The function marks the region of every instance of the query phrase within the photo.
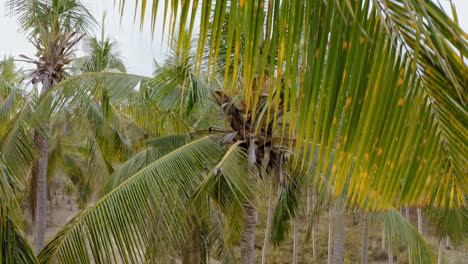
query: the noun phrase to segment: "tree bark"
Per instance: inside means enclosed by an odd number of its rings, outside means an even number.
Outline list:
[[[385,238],[386,240],[385,235],[385,229],[386,228],[382,227],[382,241],[381,248],[383,249],[387,248],[385,246]]]
[[[267,220],[266,227],[265,236],[262,251],[262,258],[261,263],[264,264],[266,263],[266,256],[268,248],[269,243],[271,226],[272,210],[272,193],[273,195],[272,189],[273,187],[271,186],[270,190],[270,194],[268,208]]]
[[[250,203],[244,201],[244,207],[245,213],[243,219],[243,227],[241,239],[241,263],[246,264],[253,264],[255,259],[255,231],[257,220],[257,214],[255,210]]]
[[[448,237],[447,235],[445,247],[447,250],[450,250],[451,248],[449,235]]]
[[[421,235],[423,235],[422,217],[422,213],[420,208],[418,206],[417,211],[417,216],[418,226],[418,230]]]
[[[339,208],[336,212],[335,219],[335,226],[334,245],[333,254],[334,264],[342,264],[344,259],[344,231],[345,227],[344,210],[343,208]]]
[[[330,209],[329,214],[329,222],[328,239],[328,259],[327,263],[330,264],[332,264],[332,258],[333,254],[332,249],[333,249],[332,247],[333,229],[333,216],[332,209]]]
[[[442,238],[439,242],[438,251],[438,262],[437,262],[438,264],[442,264],[443,256],[443,240]]]
[[[410,209],[411,208],[407,207],[405,209],[405,216],[408,222],[410,222]]]
[[[35,222],[35,244],[36,252],[39,253],[43,249],[44,245],[44,241],[46,225],[47,209],[47,177],[48,155],[48,139],[42,134],[38,133],[37,147],[39,154],[38,164],[37,185],[36,213],[35,214],[36,221]]]
[[[311,237],[312,249],[312,256],[313,260],[316,260],[316,250],[315,231],[315,223],[312,223]],[[307,192],[307,215],[308,217],[312,217],[311,213],[310,190],[308,187]],[[312,208],[315,208],[315,197],[312,193]]]
[[[293,264],[297,264],[298,262],[298,251],[299,247],[298,242],[299,244],[298,231],[298,217],[296,216],[293,221],[294,226],[293,241]]]
[[[39,161],[35,160],[32,165],[31,176],[30,190],[29,194],[30,204],[30,210],[32,218],[33,223],[35,223],[36,219],[36,214],[37,196],[38,198],[37,189],[37,185],[39,165],[38,166]],[[38,149],[39,143],[39,131],[35,130],[34,133],[34,144],[36,148],[37,149]]]
[[[388,258],[389,264],[393,264],[393,257],[394,259],[393,253],[393,249],[391,243],[390,238],[389,236],[388,251]]]
[[[312,223],[312,241],[312,254],[313,260],[315,260],[317,259],[316,252],[316,246],[315,229],[315,223],[316,222]],[[312,195],[312,201],[313,207],[315,210],[315,197],[316,196]]]
[[[35,145],[39,153],[39,157],[37,163],[37,193],[35,215],[35,244],[36,252],[39,253],[44,247],[45,234],[46,228],[47,218],[47,182],[48,160],[49,153],[48,152],[48,138],[40,132],[35,131],[35,135],[37,135],[37,141],[35,140]],[[50,88],[50,83],[46,80],[42,88],[41,94],[43,94]],[[47,124],[43,124],[43,130],[47,132]]]
[[[362,248],[361,263],[363,264],[367,264],[368,260],[368,241],[369,225],[367,215],[368,214],[364,213],[363,220],[363,227]]]

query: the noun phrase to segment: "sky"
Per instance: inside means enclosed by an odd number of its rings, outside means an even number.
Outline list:
[[[106,10],[107,14],[105,25],[105,32],[113,39],[118,41],[120,50],[128,70],[128,72],[147,76],[151,76],[153,69],[153,59],[162,64],[165,56],[168,52],[167,45],[162,44],[162,26],[157,27],[153,39],[153,34],[150,29],[149,19],[146,20],[142,30],[140,31],[139,22],[133,23],[134,5],[135,1],[127,1],[125,13],[123,18],[120,17],[117,6],[114,6],[114,0],[83,0],[83,2],[93,14],[97,21],[101,22],[103,14]],[[9,15],[8,11],[5,7],[6,0],[0,0],[0,31],[1,35],[0,46],[0,59],[10,55],[16,57],[21,54],[33,56],[35,52],[34,48],[31,43],[27,40],[24,33],[18,32],[17,27],[16,18]],[[453,0],[456,7],[461,27],[468,33],[468,0]],[[451,16],[450,0],[441,0],[439,1]],[[162,25],[162,16],[158,16],[157,25]],[[96,27],[95,35],[100,37],[100,29]],[[146,17],[150,17],[150,12],[148,7]],[[27,69],[29,65],[22,66]]]

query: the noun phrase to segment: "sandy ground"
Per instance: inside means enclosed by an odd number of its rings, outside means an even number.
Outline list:
[[[67,196],[60,193],[57,196],[52,198],[52,203],[48,203],[48,218],[46,232],[45,237],[46,241],[50,241],[65,224],[74,216],[78,213],[78,209],[74,200]],[[30,243],[33,244],[34,240],[33,228],[31,222],[31,215],[29,209],[25,211],[26,219],[26,229]]]

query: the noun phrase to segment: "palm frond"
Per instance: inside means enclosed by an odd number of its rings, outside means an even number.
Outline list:
[[[389,246],[396,248],[400,247],[408,248],[409,257],[413,263],[434,263],[435,260],[430,249],[423,238],[410,222],[408,222],[405,217],[400,214],[397,210],[394,209],[374,215],[374,219],[380,219],[383,223],[385,234],[388,235],[387,239],[392,242]]]
[[[219,1],[215,3],[207,0],[200,3],[196,1],[178,1],[167,3],[164,18],[171,40],[187,38],[186,26],[193,29],[196,15],[200,15],[198,45],[194,60],[197,70],[215,71],[225,67],[227,73],[223,85],[223,90],[240,94],[245,100],[245,116],[256,117],[260,99],[267,95],[267,123],[274,127],[275,134],[298,138],[290,147],[300,149],[310,143],[321,148],[318,160],[318,174],[329,167],[331,153],[335,151],[334,175],[330,182],[336,197],[343,192],[345,183],[349,181],[348,201],[353,204],[379,210],[392,208],[394,203],[410,205],[464,206],[463,199],[466,177],[462,176],[465,162],[467,126],[462,120],[466,120],[466,82],[468,37],[442,10],[429,0],[407,1],[340,0],[336,1]],[[152,1],[152,22],[154,22],[160,1]],[[455,189],[453,198],[445,196],[441,190]],[[444,180],[438,185],[431,179],[442,173]],[[145,1],[136,7],[144,10],[151,2]],[[303,166],[312,160],[310,156],[296,165]],[[424,142],[437,142],[435,149]],[[369,202],[375,196],[383,197],[379,201]],[[215,66],[218,60],[230,65]],[[121,0],[120,6],[122,13],[126,2]],[[353,163],[356,167],[353,173],[348,172]],[[208,50],[208,58],[202,56]]]
[[[18,195],[20,192],[22,184],[13,177],[5,163],[0,160],[0,262],[5,263],[37,263],[37,260],[31,246],[30,246],[22,229],[22,216]]]
[[[203,137],[167,154],[139,171],[110,192],[94,205],[77,216],[66,225],[45,248],[39,256],[40,261],[46,263],[55,258],[61,262],[71,262],[75,261],[88,262],[92,260],[100,262],[111,262],[119,259],[125,263],[143,261],[146,253],[145,248],[151,238],[148,235],[147,228],[149,224],[159,222],[165,228],[159,228],[159,235],[166,237],[169,246],[176,247],[177,243],[188,232],[187,227],[184,223],[186,206],[189,198],[203,178],[203,168],[208,167],[217,160],[222,152],[216,141],[209,137]]]
[[[240,141],[231,146],[226,152],[223,157],[199,186],[193,196],[192,203],[196,211],[202,216],[210,212],[202,212],[210,207],[208,203],[213,203],[225,217],[224,239],[230,246],[234,242],[240,239],[242,228],[241,224],[244,212],[243,205],[246,201],[255,204],[256,200],[254,182],[258,173],[257,169],[249,166],[246,150],[239,145],[244,142]],[[206,200],[208,196],[211,200]]]

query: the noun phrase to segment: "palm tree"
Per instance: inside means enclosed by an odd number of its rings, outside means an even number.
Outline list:
[[[37,66],[31,74],[34,85],[42,83],[41,94],[45,93],[51,87],[59,83],[66,78],[66,67],[74,57],[74,47],[82,38],[94,21],[88,10],[78,0],[54,1],[31,1],[12,1],[8,3],[13,11],[17,15],[20,28],[28,33],[31,41],[37,49],[37,59],[32,59],[23,55],[24,60]],[[44,246],[44,239],[46,220],[47,169],[49,154],[49,144],[47,136],[48,125],[45,120],[35,132],[34,140],[39,156],[32,169],[33,197],[33,204],[35,220],[35,246],[38,253]],[[33,195],[37,194],[37,198]]]
[[[209,51],[207,73],[218,71],[216,60],[223,60],[226,66],[225,77],[235,72],[223,86],[226,92],[232,90],[237,82],[237,76],[241,75],[244,116],[254,118],[263,96],[268,97],[267,120],[271,120],[274,133],[295,138],[294,149],[320,146],[319,171],[327,168],[331,155],[340,156],[334,163],[335,175],[329,186],[337,194],[347,192],[351,204],[376,210],[389,209],[397,202],[397,206],[421,203],[433,206],[444,206],[446,198],[455,206],[465,205],[462,177],[465,160],[459,146],[463,145],[466,126],[461,123],[453,124],[451,120],[462,120],[466,101],[466,63],[461,60],[468,52],[466,35],[448,16],[429,0],[416,2],[400,1],[356,1],[352,4],[347,1],[318,1],[306,2],[298,0],[286,2],[276,1],[219,1],[214,4],[209,1],[202,1],[200,10],[196,1],[175,2],[165,9],[173,11],[169,29],[172,36],[177,34],[176,23],[180,25],[178,37],[188,34],[184,29],[188,25],[191,34],[197,12],[201,12],[200,32],[197,59],[200,64],[205,43]],[[444,196],[439,185],[453,186],[454,194],[451,198]],[[364,58],[356,65],[354,54],[370,53],[373,59]],[[154,24],[159,2],[152,2],[152,24]],[[430,176],[441,172],[445,180],[435,183]],[[303,165],[314,158],[308,154],[299,164]],[[381,48],[393,50],[391,56],[380,53]],[[252,132],[257,135],[263,127],[258,124]],[[418,124],[408,127],[409,120],[421,120]],[[400,92],[388,94],[390,87],[396,87]],[[423,142],[440,142],[434,147]],[[372,92],[365,87],[381,87]],[[140,6],[143,11],[150,2],[146,2]],[[280,119],[288,120],[277,127]],[[368,45],[370,39],[379,45]],[[350,166],[359,168],[349,173]],[[214,13],[213,20],[209,21],[210,13]],[[396,63],[399,67],[385,67]],[[223,29],[228,37],[223,40]],[[123,12],[124,1],[120,1]]]
[[[102,19],[101,28],[101,33],[100,40],[97,39],[97,37],[93,37],[87,40],[87,44],[86,51],[87,55],[81,57],[74,60],[74,68],[79,71],[84,72],[106,72],[114,70],[125,73],[126,72],[126,68],[122,59],[117,42],[110,39],[110,37],[105,38],[105,26],[106,14],[105,12]]]
[[[456,146],[463,146],[463,123],[456,123],[464,105],[465,62],[456,59],[467,54],[466,39],[459,38],[461,30],[455,25],[445,23],[451,20],[429,1],[423,4],[359,1],[271,1],[265,6],[263,1],[218,1],[215,5],[203,0],[198,51],[192,62],[198,72],[220,83],[222,88],[215,91],[212,102],[219,107],[224,117],[224,129],[207,129],[211,135],[181,145],[171,144],[170,151],[158,156],[149,148],[136,155],[115,172],[114,189],[67,225],[39,256],[43,261],[56,257],[61,261],[92,258],[104,262],[119,258],[129,261],[144,259],[151,246],[158,242],[168,246],[171,256],[187,249],[181,246],[193,229],[193,218],[219,229],[223,224],[228,231],[226,241],[210,241],[206,235],[203,245],[215,245],[227,257],[229,242],[245,237],[242,256],[246,264],[253,261],[253,228],[255,224],[255,188],[262,175],[261,164],[277,179],[279,194],[273,220],[273,240],[281,240],[286,232],[288,220],[296,217],[298,196],[304,179],[316,182],[319,190],[324,190],[335,196],[346,194],[347,204],[378,211],[418,203],[437,206],[460,206],[465,203],[462,176],[463,156]],[[178,82],[163,81],[164,85],[142,91],[170,98],[188,105],[197,101],[200,92],[196,74],[192,74],[182,67],[177,69]],[[191,35],[197,9],[188,14],[193,1],[184,1],[182,7],[172,6],[173,18],[179,18],[179,36]],[[157,235],[149,237],[143,228],[152,220],[162,227]],[[442,171],[447,172],[436,186],[429,176]],[[419,240],[411,254],[421,254],[422,245]],[[401,219],[392,212],[390,224],[401,223]],[[110,219],[119,219],[118,225],[102,226]],[[443,45],[431,36],[439,36],[452,45]],[[311,170],[315,173],[293,173],[296,168]],[[213,24],[208,19],[212,8],[215,14]],[[452,191],[449,198],[444,190],[450,187]],[[117,241],[118,252],[109,241]],[[452,47],[457,47],[462,55],[453,52]],[[419,14],[427,23],[412,16]],[[170,31],[176,33],[174,20]],[[410,27],[401,21],[413,21]],[[184,50],[181,43],[176,51]],[[83,243],[85,236],[92,238]],[[189,33],[184,30],[189,23]],[[208,49],[203,46],[209,40]]]

